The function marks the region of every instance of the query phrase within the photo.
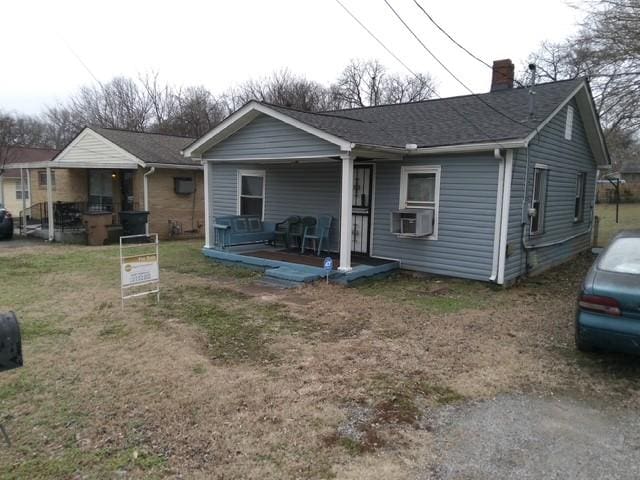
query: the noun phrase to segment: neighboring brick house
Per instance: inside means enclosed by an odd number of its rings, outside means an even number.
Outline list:
[[[54,158],[59,152],[58,150],[45,148],[21,147],[4,148],[0,154],[0,204],[4,206],[12,213],[17,216],[23,209],[28,208],[39,199],[38,173],[32,170],[22,169],[16,167],[17,164],[31,164],[48,161]],[[62,183],[67,184],[65,173],[61,172],[60,179]],[[45,185],[42,190],[47,190]],[[34,197],[38,198],[34,202]]]
[[[148,231],[159,234],[160,238],[167,238],[184,233],[199,235],[204,223],[203,171],[201,165],[181,155],[181,150],[192,142],[193,138],[122,130],[86,127],[51,161],[39,162],[22,166],[30,169],[32,178],[32,204],[48,206],[50,198],[52,209],[64,207],[84,212],[104,211],[113,213],[113,224],[119,223],[119,212],[149,210]],[[52,188],[47,190],[47,169],[52,179]],[[54,238],[53,230],[49,235],[50,240]],[[61,217],[52,211],[55,218]]]

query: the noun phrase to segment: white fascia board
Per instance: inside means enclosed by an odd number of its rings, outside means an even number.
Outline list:
[[[433,154],[456,153],[476,152],[485,151],[493,151],[496,149],[507,149],[520,148],[525,146],[525,140],[507,140],[509,141],[469,144],[444,146],[420,148],[413,150],[406,150],[405,153],[410,156],[416,155]]]
[[[334,157],[329,157],[325,156],[293,156],[289,157],[283,156],[254,157],[240,158],[224,158],[220,159],[212,158],[205,158],[201,160],[202,162],[225,163],[299,163],[319,163],[336,162],[341,161]]]
[[[318,129],[269,107],[255,101],[252,101],[235,112],[220,124],[182,151],[184,156],[188,157],[201,155],[204,148],[210,148],[216,144],[223,140],[243,126],[247,124],[256,117],[258,113],[262,113],[308,133],[340,147],[341,151],[349,152],[354,146],[352,143],[341,138]],[[240,123],[239,127],[236,125]]]
[[[202,164],[198,163],[193,165],[173,164],[148,163],[144,166],[149,167],[154,167],[160,169],[166,169],[187,170],[203,170]]]

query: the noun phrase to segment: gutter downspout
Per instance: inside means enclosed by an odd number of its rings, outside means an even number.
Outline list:
[[[144,204],[144,210],[149,213],[149,194],[148,177],[155,172],[155,167],[151,167],[143,176]],[[145,227],[145,231],[146,235],[149,235],[149,226],[148,215],[147,220]]]
[[[494,250],[491,275],[489,279],[492,282],[496,282],[498,274],[501,242],[502,212],[502,208],[504,200],[504,183],[505,179],[504,172],[505,162],[499,149],[494,149],[494,158],[499,161],[497,194],[496,207],[496,215],[494,231]]]

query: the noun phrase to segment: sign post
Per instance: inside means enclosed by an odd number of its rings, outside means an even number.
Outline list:
[[[333,268],[333,261],[331,257],[326,257],[324,260],[324,267],[326,274],[326,283],[328,284],[329,279],[329,275]]]
[[[159,243],[157,234],[120,236],[120,262],[122,307],[124,308],[124,300],[131,298],[153,294],[155,294],[158,304],[160,297],[159,260]],[[145,239],[149,243],[144,243]]]

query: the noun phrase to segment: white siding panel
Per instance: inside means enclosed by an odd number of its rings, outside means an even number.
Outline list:
[[[93,131],[86,130],[76,142],[69,147],[67,151],[60,155],[55,161],[56,164],[67,164],[71,166],[76,163],[79,164],[94,163],[120,165],[130,163],[133,169],[139,165],[127,154],[118,148],[112,145]]]

